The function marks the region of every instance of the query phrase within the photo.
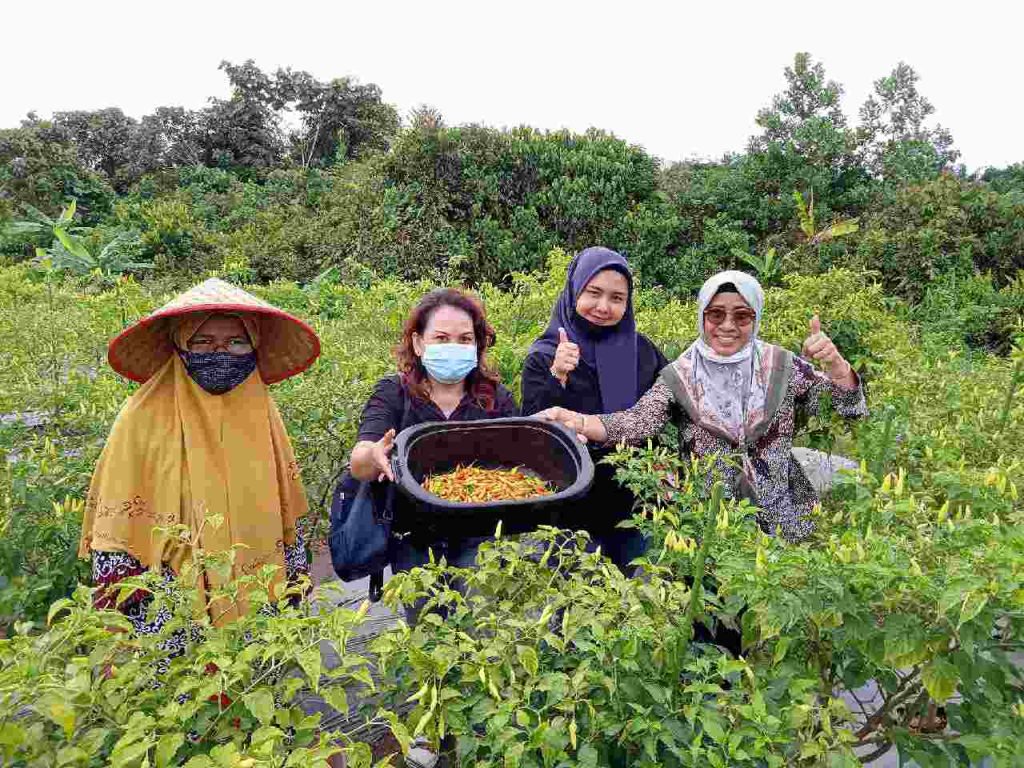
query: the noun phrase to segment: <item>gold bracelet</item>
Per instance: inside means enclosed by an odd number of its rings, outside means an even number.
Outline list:
[[[579,433],[585,435],[586,431],[586,422],[587,414],[581,414],[581,427]]]

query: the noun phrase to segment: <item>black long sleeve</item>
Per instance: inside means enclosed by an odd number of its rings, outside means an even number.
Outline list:
[[[547,408],[558,406],[566,407],[566,390],[562,385],[549,371],[553,360],[542,352],[531,352],[525,362],[522,377],[522,411],[524,415],[532,415]]]
[[[599,414],[605,412],[601,399],[599,383],[596,372],[583,362],[570,375],[565,387],[550,374],[553,358],[541,352],[531,352],[525,361],[522,378],[522,410],[524,415],[531,415],[549,407],[560,406],[585,414]],[[669,363],[657,346],[642,334],[638,334],[637,364],[638,368],[638,397],[643,395],[656,382],[661,370]]]

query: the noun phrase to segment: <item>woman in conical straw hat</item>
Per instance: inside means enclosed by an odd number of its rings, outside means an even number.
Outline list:
[[[238,544],[231,577],[254,573],[267,564],[278,565],[289,579],[309,570],[303,542],[295,523],[307,512],[307,502],[288,434],[267,386],[305,370],[319,354],[319,338],[304,322],[221,280],[211,279],[193,288],[123,332],[109,346],[108,360],[116,372],[143,385],[124,404],[96,467],[88,495],[79,554],[92,559],[94,581],[103,587],[148,570],[160,569],[169,580],[178,573],[196,545],[208,553],[225,552]],[[145,597],[139,592],[119,606],[141,630],[147,630]],[[212,620],[219,623],[235,617],[242,605],[206,605]],[[200,594],[220,584],[220,576],[208,570],[198,578]],[[105,606],[113,605],[115,590],[102,590],[97,601]],[[192,534],[184,540],[165,531],[182,525]]]

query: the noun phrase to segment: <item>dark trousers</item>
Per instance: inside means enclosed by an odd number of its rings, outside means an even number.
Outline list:
[[[491,537],[474,537],[456,540],[446,539],[438,540],[428,544],[414,541],[411,536],[392,542],[391,565],[393,574],[425,565],[430,561],[429,552],[433,552],[435,563],[443,557],[451,567],[468,568],[474,566],[479,545]],[[422,599],[405,609],[407,623],[411,626],[415,625],[426,601]],[[457,580],[453,587],[464,594],[466,586]]]

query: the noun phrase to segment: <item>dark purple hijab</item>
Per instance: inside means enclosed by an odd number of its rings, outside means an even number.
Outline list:
[[[576,255],[569,267],[565,286],[554,306],[549,324],[545,332],[531,347],[530,352],[539,351],[553,357],[559,341],[559,328],[565,328],[570,341],[579,345],[582,361],[596,371],[604,410],[609,413],[624,410],[633,406],[638,400],[637,337],[632,300],[632,275],[626,260],[622,255],[607,248],[598,246],[585,249]],[[625,276],[629,284],[629,295],[626,310],[619,323],[611,327],[596,326],[578,314],[575,308],[579,297],[592,278],[599,272],[606,269],[614,269]]]

